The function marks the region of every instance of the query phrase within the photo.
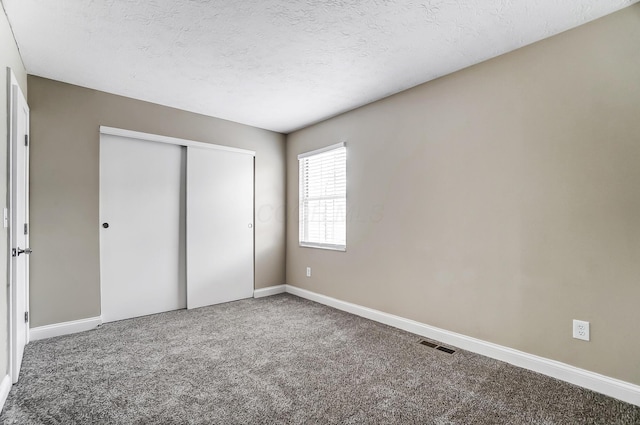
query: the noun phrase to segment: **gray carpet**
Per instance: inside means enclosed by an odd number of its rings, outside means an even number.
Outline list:
[[[4,424],[282,424],[333,423],[356,424],[585,424],[640,424],[640,408],[544,376],[462,350],[450,354],[422,345],[420,337],[289,295],[280,295],[255,300],[251,299],[189,311],[183,310],[106,324],[94,331],[33,342],[26,348],[19,384],[12,388],[0,420]]]

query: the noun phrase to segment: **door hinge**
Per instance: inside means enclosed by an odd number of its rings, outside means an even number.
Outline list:
[[[25,312],[25,323],[28,323],[29,321],[29,312]]]
[[[24,225],[24,235],[28,235],[28,225],[26,222]]]
[[[25,146],[28,146],[29,144],[29,135],[27,134],[25,134]]]

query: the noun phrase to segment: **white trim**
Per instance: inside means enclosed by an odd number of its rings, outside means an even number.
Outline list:
[[[29,257],[25,256],[26,267],[23,288],[16,288],[16,265],[11,256],[7,255],[7,276],[9,284],[8,343],[8,373],[14,383],[18,381],[21,356],[25,346],[29,343],[29,334],[28,325],[23,321],[24,315],[29,313]],[[16,224],[16,189],[17,165],[15,161],[17,145],[24,146],[22,140],[17,140],[17,131],[15,127],[17,123],[17,110],[20,100],[24,100],[27,111],[29,111],[27,100],[11,68],[7,66],[7,116],[8,120],[7,137],[8,155],[7,204],[9,216],[9,225],[7,233],[7,251],[11,252],[12,248],[17,248],[16,233],[22,226]],[[29,157],[29,147],[26,145],[24,154],[26,175],[25,184],[25,191],[29,191],[28,165]],[[18,290],[25,290],[25,306],[21,311],[17,311]],[[24,346],[18,346],[19,332],[24,334]],[[29,138],[29,129],[30,111],[26,118],[26,134]],[[24,204],[27,224],[29,213],[29,201]],[[29,242],[29,236],[25,234],[25,250]]]
[[[286,285],[282,284],[284,285],[278,285],[254,290],[254,294],[253,297],[256,298],[266,297],[269,296],[284,293],[286,292]]]
[[[10,391],[12,387],[12,381],[10,376],[9,375],[5,375],[0,384],[0,412],[2,412],[5,403]]]
[[[318,149],[311,151],[302,153],[298,155],[298,160],[314,155],[318,154],[343,147],[345,147],[347,143],[343,142],[342,142],[335,144]]]
[[[12,206],[13,192],[13,146],[11,136],[13,133],[13,85],[18,83],[14,74],[11,68],[7,66],[7,85],[6,89],[7,103],[7,132],[8,160],[7,195],[7,205],[9,216],[9,226],[13,220],[13,210]],[[9,254],[12,250],[13,244],[12,229],[9,227],[7,233],[7,276],[10,287],[8,294],[8,328],[9,332],[8,337],[8,374],[12,373],[16,359],[14,346],[15,334],[14,328],[16,324],[15,322],[14,313],[15,304],[13,300],[14,296],[13,273],[13,262]],[[4,377],[0,389],[0,395],[4,392]]]
[[[65,322],[38,327],[32,328],[30,330],[30,341],[39,340],[64,335],[81,332],[93,329],[102,324],[102,317],[92,317],[94,318],[89,318]]]
[[[286,292],[310,300],[372,320],[450,345],[502,361],[586,388],[635,405],[640,406],[640,386],[563,363],[471,337],[442,329],[404,318],[326,296],[286,284]]]
[[[346,245],[324,244],[320,243],[304,242],[299,242],[299,246],[303,248],[313,248],[329,250],[335,251],[346,252]]]
[[[149,141],[192,147],[205,148],[229,151],[239,153],[248,154],[254,156],[256,155],[255,151],[207,143],[159,135],[122,129],[105,126],[100,126],[99,133],[104,134],[111,135]]]

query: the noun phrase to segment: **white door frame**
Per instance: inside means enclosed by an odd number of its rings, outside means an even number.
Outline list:
[[[220,145],[201,142],[147,133],[128,130],[104,126],[100,126],[99,133],[105,134],[149,141],[172,144],[181,146],[206,148],[223,150],[248,154],[254,156],[256,155],[255,151],[231,147]]]
[[[20,99],[24,99],[24,107],[28,110],[28,106],[16,78],[11,69],[7,67],[7,86],[9,125],[8,156],[9,167],[8,180],[8,192],[7,201],[9,217],[8,224],[8,279],[10,285],[9,298],[9,331],[10,335],[9,342],[9,368],[8,373],[15,384],[18,379],[21,357],[24,347],[17,343],[20,332],[24,332],[24,346],[29,342],[29,326],[26,316],[29,310],[29,255],[30,249],[28,248],[29,240],[28,232],[25,232],[24,241],[25,247],[18,247],[14,232],[22,231],[23,223],[16,223],[16,207],[20,194],[16,194],[17,188],[16,175],[22,168],[16,162],[14,157],[19,147],[23,147],[25,151],[24,171],[25,175],[24,195],[25,203],[25,225],[28,225],[29,207],[28,203],[29,185],[29,152],[28,145],[22,137],[18,137],[17,120],[17,109],[21,103]],[[25,271],[24,288],[16,284],[15,262],[11,251],[18,248],[26,250],[24,258],[26,262]],[[17,300],[20,295],[18,291],[23,292],[25,304],[24,311],[18,311]],[[29,117],[27,113],[26,131],[27,141],[29,134]]]

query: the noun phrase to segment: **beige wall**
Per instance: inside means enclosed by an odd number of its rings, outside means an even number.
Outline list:
[[[29,76],[29,102],[31,110],[31,246],[35,253],[31,258],[31,291],[30,300],[32,327],[97,316],[100,312],[99,247],[99,127],[101,125],[255,150],[255,201],[257,214],[255,225],[255,286],[259,288],[285,283],[284,269],[285,140],[284,135],[231,122],[36,77]]]
[[[8,148],[8,130],[7,126],[8,114],[7,108],[8,104],[7,91],[7,67],[11,68],[24,94],[27,95],[27,75],[6,16],[3,7],[0,13],[0,68],[3,79],[0,85],[0,137],[2,141],[0,148],[0,210],[7,208],[7,174],[8,164],[7,160]],[[9,295],[7,262],[11,258],[7,256],[8,240],[8,231],[0,225],[0,258],[6,259],[0,262],[0,287],[4,288],[0,292],[0,380],[8,372],[8,366],[9,332],[8,333]]]
[[[289,135],[287,154],[288,180],[287,283],[316,292],[594,371],[640,385],[640,339],[638,335],[640,288],[640,54],[640,4],[568,32],[404,92]],[[347,253],[298,247],[297,210],[298,196],[297,154],[345,140],[348,148],[348,210]],[[572,318],[591,321],[591,343],[571,338]],[[312,278],[305,278],[306,266],[312,267]]]

